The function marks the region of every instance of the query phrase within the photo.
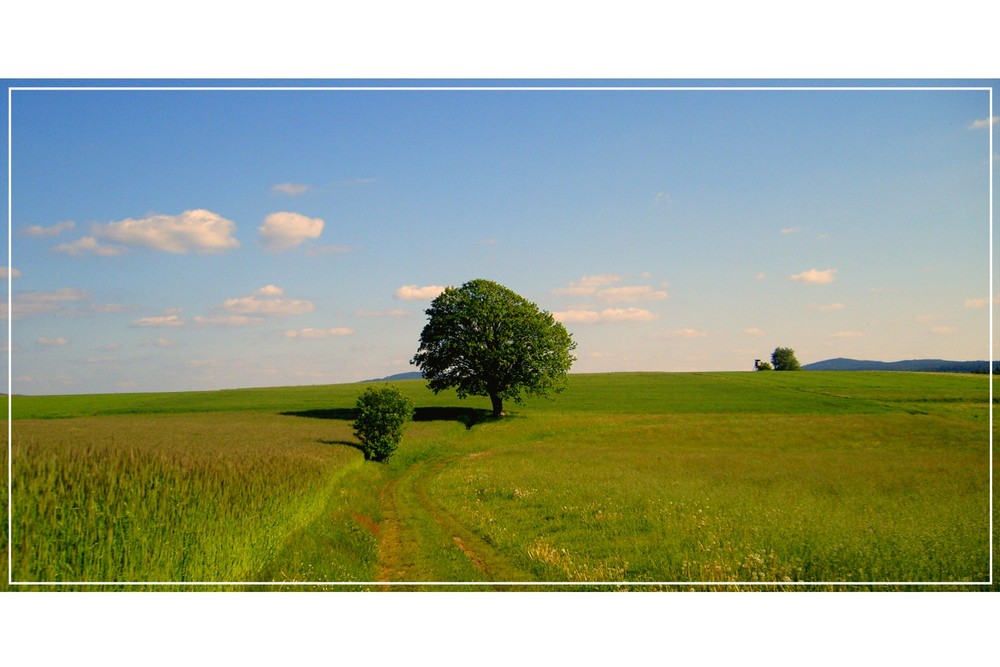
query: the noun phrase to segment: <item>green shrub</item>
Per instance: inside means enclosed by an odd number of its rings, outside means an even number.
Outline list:
[[[387,385],[381,388],[369,387],[358,398],[356,406],[358,415],[353,424],[354,434],[360,441],[366,460],[385,461],[394,453],[403,436],[406,424],[412,419],[414,412],[414,405],[394,387]]]

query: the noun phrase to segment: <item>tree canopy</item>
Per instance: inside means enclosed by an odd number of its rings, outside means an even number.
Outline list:
[[[796,358],[793,349],[777,347],[772,354],[772,363],[774,371],[788,371],[801,370],[800,364]]]
[[[561,323],[555,321],[551,314],[502,285],[488,280],[478,279],[467,282],[458,288],[449,287],[437,297],[426,311],[428,321],[421,334],[418,352],[410,362],[420,368],[433,392],[454,388],[461,399],[470,396],[489,396],[495,417],[503,416],[503,400],[511,400],[522,404],[522,395],[545,395],[559,392],[564,388],[567,373],[575,359],[571,353],[576,344]]]
[[[386,385],[382,387],[368,387],[357,399],[356,408],[358,415],[353,424],[354,434],[359,440],[366,460],[385,461],[394,453],[403,437],[406,425],[413,417],[414,407],[411,401],[402,395],[396,387]]]

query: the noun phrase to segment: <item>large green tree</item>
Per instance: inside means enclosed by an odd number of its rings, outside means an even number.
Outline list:
[[[507,288],[489,280],[478,279],[467,282],[458,288],[449,287],[437,297],[426,311],[428,321],[421,334],[418,351],[410,363],[419,367],[433,392],[454,388],[461,399],[471,395],[490,397],[494,416],[504,416],[503,402],[508,399],[522,404],[522,395],[544,395],[561,391],[565,387],[566,375],[575,359],[571,353],[576,344],[561,323],[555,321],[551,314]]]

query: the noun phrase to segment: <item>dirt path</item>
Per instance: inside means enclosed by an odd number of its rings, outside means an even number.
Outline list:
[[[379,581],[387,583],[383,590],[401,590],[399,585],[387,585],[391,582],[465,582],[471,583],[529,581],[527,575],[511,565],[497,551],[437,504],[427,490],[428,483],[447,468],[453,457],[416,463],[398,478],[386,486],[382,495],[382,520],[378,530],[380,555]],[[511,587],[479,585],[475,590],[506,589]]]

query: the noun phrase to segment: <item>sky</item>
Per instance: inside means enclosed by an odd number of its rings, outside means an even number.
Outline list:
[[[230,90],[214,81],[209,89],[50,89],[20,80],[10,92],[10,247],[8,316],[11,389],[24,394],[168,391],[354,382],[409,371],[430,302],[444,288],[478,278],[494,279],[563,321],[577,343],[573,372],[654,371],[749,371],[777,347],[791,347],[802,364],[838,357],[892,361],[911,358],[990,359],[991,134],[998,128],[989,87],[908,83],[906,89],[771,89],[745,81],[736,89],[665,87],[589,90],[572,86],[510,91],[480,81],[478,89],[292,89]]]

